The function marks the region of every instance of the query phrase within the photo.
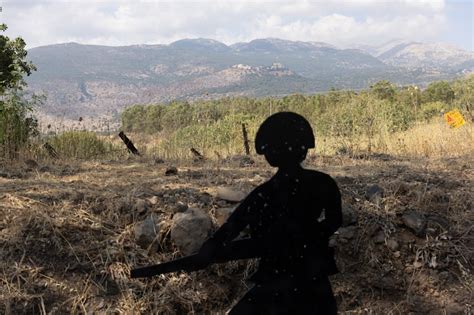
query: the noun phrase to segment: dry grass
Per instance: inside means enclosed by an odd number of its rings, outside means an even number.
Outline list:
[[[442,118],[435,118],[429,123],[419,123],[414,127],[406,131],[396,133],[382,132],[369,139],[365,137],[336,138],[316,135],[317,148],[311,154],[316,156],[337,155],[366,156],[372,154],[386,154],[411,158],[426,157],[424,158],[457,157],[474,153],[474,129],[472,124],[467,124],[458,129],[451,129]],[[163,145],[168,135],[152,135],[132,133],[129,136],[141,152],[150,157],[158,157],[169,160],[193,159],[190,148],[177,147],[172,144]],[[203,149],[196,147],[207,159],[216,160],[244,153],[243,139],[236,139],[231,145],[221,148],[211,148]],[[124,146],[117,137],[111,136],[104,139],[113,143],[115,147]],[[204,138],[203,143],[208,142]]]
[[[421,156],[431,158],[436,158],[448,156],[455,157],[474,154],[474,129],[472,124],[467,124],[457,129],[451,128],[440,118],[428,124],[420,124],[413,128],[405,132],[392,135],[386,139],[387,153],[392,154],[416,157]]]

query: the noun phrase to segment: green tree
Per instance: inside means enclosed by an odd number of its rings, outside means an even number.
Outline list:
[[[28,98],[22,90],[26,85],[24,78],[25,75],[29,75],[36,69],[32,63],[26,60],[27,52],[25,48],[26,44],[22,38],[11,39],[4,35],[0,35],[0,149],[0,154],[12,158],[16,157],[19,149],[23,145],[27,142],[28,138],[36,132],[37,122],[31,114],[33,106],[42,99],[35,96]],[[4,24],[0,24],[0,31],[4,32],[8,27]]]
[[[465,114],[465,118],[470,119],[470,121],[474,121],[474,73],[464,78],[454,81],[451,86],[455,94],[455,98],[453,102],[453,107],[460,109]]]
[[[388,100],[392,101],[394,98],[396,93],[396,89],[394,85],[388,81],[384,80],[381,80],[370,87],[370,91],[378,98],[384,100]]]
[[[449,83],[445,81],[438,81],[430,84],[422,94],[424,102],[435,102],[440,101],[449,104],[454,100],[455,96],[454,92]]]
[[[146,114],[145,106],[141,105],[134,105],[129,107],[123,112],[121,116],[122,120],[122,128],[126,131],[144,131],[146,124],[146,117],[145,112]]]
[[[162,120],[165,109],[164,105],[150,105],[146,107],[145,112],[146,117],[145,120],[145,131],[150,134],[156,133],[161,131],[163,129],[163,125]]]
[[[193,113],[193,109],[188,102],[174,102],[167,106],[165,111],[163,115],[163,129],[167,131],[174,131],[184,127],[188,126],[192,123]]]

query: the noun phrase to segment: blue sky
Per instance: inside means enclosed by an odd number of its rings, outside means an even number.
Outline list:
[[[472,0],[290,0],[210,0],[166,1],[138,0],[100,1],[84,0],[80,1],[50,0],[0,0],[1,7],[0,21],[9,27],[7,34],[12,37],[21,36],[26,40],[29,48],[43,45],[75,41],[80,43],[110,45],[152,44],[167,43],[184,38],[212,38],[228,44],[260,38],[273,37],[294,40],[327,42],[340,47],[350,47],[362,45],[379,45],[393,39],[430,42],[447,42],[468,50],[473,50],[474,9]]]

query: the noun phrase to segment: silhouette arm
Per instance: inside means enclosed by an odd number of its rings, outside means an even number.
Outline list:
[[[218,249],[226,246],[250,223],[252,211],[255,211],[257,204],[258,196],[257,190],[252,191],[236,209],[232,213],[224,224],[203,244],[200,250],[201,254],[207,257],[213,256]]]
[[[327,189],[328,188],[325,200],[324,199],[325,219],[319,223],[324,237],[328,238],[333,235],[342,224],[341,196],[339,189],[335,181],[330,177],[328,183]]]

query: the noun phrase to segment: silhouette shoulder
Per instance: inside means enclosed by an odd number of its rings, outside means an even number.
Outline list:
[[[315,170],[306,170],[307,174],[314,180],[320,181],[322,183],[335,184],[335,181],[329,174]]]

